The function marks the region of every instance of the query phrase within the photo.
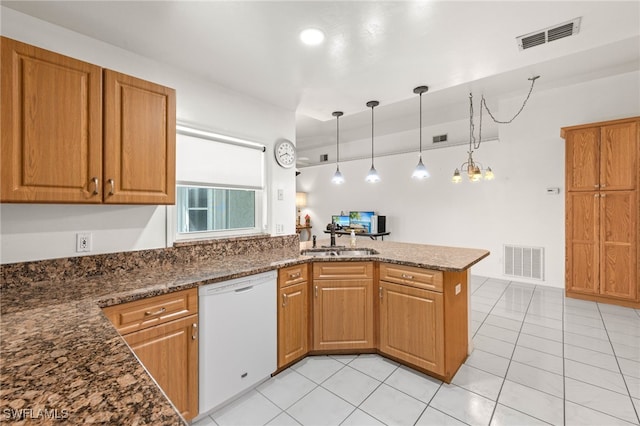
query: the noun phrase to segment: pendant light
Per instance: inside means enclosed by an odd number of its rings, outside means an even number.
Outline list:
[[[420,102],[420,113],[419,130],[420,138],[419,136],[420,146],[420,152],[419,161],[417,165],[412,174],[412,178],[420,180],[423,180],[430,177],[430,175],[428,171],[424,165],[422,159],[422,102],[421,100],[422,94],[428,91],[428,86],[420,86],[413,89],[413,93],[419,94]]]
[[[371,154],[371,167],[365,179],[368,183],[375,183],[380,181],[380,177],[377,171],[374,166],[374,108],[379,105],[379,101],[370,101],[366,103],[366,106],[371,108],[372,119],[371,124],[372,131]]]
[[[343,115],[343,112],[339,111],[336,111],[331,114],[336,118],[336,170],[332,178],[332,183],[337,185],[344,183],[344,178],[342,174],[339,169],[339,117]]]

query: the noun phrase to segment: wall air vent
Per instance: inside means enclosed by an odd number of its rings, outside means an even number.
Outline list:
[[[504,274],[511,276],[544,280],[544,248],[540,247],[530,247],[510,245],[504,245]]]
[[[320,162],[327,162],[328,160],[328,154],[321,154],[320,157]]]
[[[554,26],[517,37],[518,46],[520,50],[523,50],[553,41],[570,36],[578,34],[580,28],[581,16],[568,22],[566,22]]]
[[[447,134],[445,134],[441,135],[433,136],[433,143],[438,143],[447,142],[448,139]]]

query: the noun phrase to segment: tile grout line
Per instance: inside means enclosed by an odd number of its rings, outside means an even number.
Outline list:
[[[501,387],[496,398],[496,402],[492,413],[490,418],[489,423],[492,421],[499,402],[500,397],[509,372],[515,351],[517,347],[517,343],[520,337],[520,334],[524,325],[524,319],[525,319],[535,292],[538,286],[534,284],[534,289],[529,299],[523,320],[515,343],[514,344],[514,348],[509,359],[509,361]],[[523,413],[529,416],[538,420],[549,423],[527,413]],[[520,410],[517,410],[511,407],[508,407],[515,410],[521,412]],[[565,411],[563,408],[563,417]],[[512,284],[510,282],[509,286]],[[566,424],[566,420],[564,423]]]
[[[637,420],[640,425],[640,415],[635,405],[626,379],[621,367],[620,366],[614,345],[610,338],[608,329],[598,302],[595,303],[597,308],[604,326],[605,331],[607,334],[612,351],[621,376],[625,385],[631,405],[636,415]]]

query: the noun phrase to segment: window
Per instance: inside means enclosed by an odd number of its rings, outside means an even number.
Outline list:
[[[245,229],[252,229],[256,227],[256,190],[215,188],[188,186],[178,186],[177,190],[178,222],[178,233],[189,233]]]
[[[177,202],[171,218],[174,240],[253,234],[262,233],[266,214],[264,195],[264,145],[194,129],[178,126],[176,142],[176,158]]]

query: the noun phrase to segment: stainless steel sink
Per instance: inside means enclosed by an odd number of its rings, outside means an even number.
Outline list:
[[[301,255],[304,255],[318,257],[353,257],[368,256],[378,254],[380,253],[374,249],[368,248],[328,248],[323,248],[309,249],[301,250]]]

